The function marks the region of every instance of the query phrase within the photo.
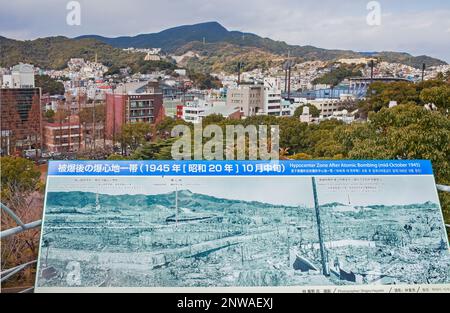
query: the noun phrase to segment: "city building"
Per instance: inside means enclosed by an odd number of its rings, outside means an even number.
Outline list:
[[[334,112],[338,111],[341,109],[342,105],[342,101],[339,99],[317,99],[313,100],[309,100],[306,104],[311,104],[315,106],[320,112],[320,117],[325,118],[332,116]]]
[[[163,95],[158,83],[153,81],[140,82],[127,83],[120,86],[111,92],[106,93],[106,135],[108,139],[115,139],[120,131],[123,125],[128,123],[143,122],[153,124],[157,123],[164,118]]]
[[[2,88],[35,88],[34,69],[33,65],[20,63],[20,64],[14,66],[11,71],[11,74],[3,75],[2,84]]]
[[[20,64],[13,67],[11,75],[3,75],[3,86],[9,87],[0,89],[1,127],[1,155],[10,155],[23,154],[28,150],[38,150],[42,148],[42,125],[41,102],[41,92],[40,88],[35,88],[33,66],[26,64]]]
[[[382,82],[386,83],[393,82],[399,82],[403,81],[406,82],[410,82],[408,79],[395,77],[373,77],[375,78],[367,77],[354,77],[356,78],[351,78],[349,79],[350,85],[350,89],[354,90],[363,89],[367,89],[371,83],[376,82]]]
[[[231,107],[226,105],[226,102],[222,101],[214,100],[209,99],[208,101],[200,99],[196,99],[193,101],[186,102],[186,105],[179,105],[177,108],[177,118],[182,119],[187,122],[195,123],[201,123],[204,118],[214,114],[223,116],[224,118],[233,119],[240,119],[242,114],[241,115],[240,107]]]
[[[46,123],[44,126],[43,136],[44,140],[44,146],[47,152],[55,153],[56,152],[73,152],[78,151],[84,148],[83,132],[83,128],[79,122],[79,116],[73,115],[65,121],[60,123],[59,122],[53,123]]]
[[[227,107],[239,107],[241,112],[244,117],[254,116],[260,113],[264,112],[265,104],[264,100],[265,96],[265,87],[261,84],[242,84],[236,87],[229,87],[227,94]]]
[[[342,121],[347,124],[350,124],[354,122],[355,120],[355,115],[357,112],[357,110],[356,110],[352,112],[348,112],[348,111],[344,109],[345,110],[335,111],[334,110],[333,114],[326,117],[320,116],[319,120],[329,120],[333,119],[337,120]]]
[[[267,115],[279,116],[283,116],[282,100],[281,91],[280,89],[274,88],[266,88],[268,87],[264,88],[264,114]],[[290,114],[290,109],[289,112]]]

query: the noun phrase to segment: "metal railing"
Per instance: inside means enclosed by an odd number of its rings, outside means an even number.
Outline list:
[[[14,219],[14,220],[19,226],[9,229],[0,232],[0,238],[3,239],[16,234],[41,226],[43,220],[38,220],[27,224],[23,223],[19,217],[10,209],[6,206],[0,202],[1,209]],[[37,259],[32,261],[28,262],[6,270],[0,273],[0,282],[2,283],[16,274],[28,267],[33,265],[37,263]],[[444,192],[450,192],[450,186],[440,185],[436,185],[438,190]],[[22,290],[20,293],[28,293],[33,291],[35,287],[33,287]],[[450,228],[450,224],[445,224],[446,228]]]
[[[41,226],[43,220],[39,220],[29,223],[24,223],[12,210],[2,203],[0,203],[1,210],[2,210],[6,213],[15,221],[18,226],[10,229],[0,231],[0,239],[3,239],[37,227]],[[0,283],[2,283],[23,270],[28,267],[33,265],[37,263],[37,259],[32,261],[28,262],[0,272]],[[32,287],[21,291],[21,293],[25,293],[32,292],[34,288]]]

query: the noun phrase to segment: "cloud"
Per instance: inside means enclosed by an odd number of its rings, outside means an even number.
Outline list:
[[[402,0],[379,0],[382,12],[382,24],[378,26],[368,26],[365,19],[369,12],[366,8],[367,0],[349,0],[345,1],[333,0],[281,0],[277,1],[255,0],[173,0],[169,1],[157,0],[129,0],[125,2],[120,0],[80,0],[82,17],[80,26],[67,26],[66,21],[66,5],[68,1],[54,0],[41,0],[35,5],[30,5],[30,1],[20,0],[0,0],[2,8],[0,15],[0,34],[7,37],[26,39],[52,35],[78,36],[84,34],[99,34],[108,36],[131,35],[142,33],[156,32],[174,26],[209,21],[218,21],[229,29],[250,32],[277,40],[282,40],[291,44],[310,45],[327,48],[350,49],[360,51],[384,50],[409,52],[416,55],[425,54],[445,59],[450,63],[450,2],[444,3],[437,0],[410,0],[406,3]]]

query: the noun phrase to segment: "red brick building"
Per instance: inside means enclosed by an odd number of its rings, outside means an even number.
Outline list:
[[[58,122],[54,123],[46,123],[44,126],[44,130],[43,134],[44,140],[44,144],[47,151],[52,152],[71,152],[78,151],[84,147],[83,136],[83,130],[79,123],[79,117],[75,115],[70,117],[69,119],[61,123]]]
[[[123,125],[129,123],[144,122],[152,124],[156,124],[164,118],[163,95],[159,87],[158,82],[140,82],[136,83],[127,83],[106,94],[106,137],[109,139],[116,139],[121,130]]]

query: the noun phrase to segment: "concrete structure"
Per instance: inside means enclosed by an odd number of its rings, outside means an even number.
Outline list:
[[[84,147],[83,134],[83,129],[79,124],[78,116],[71,116],[70,119],[61,123],[46,123],[44,126],[43,136],[44,138],[44,146],[48,152],[71,152],[78,151],[79,149]]]
[[[350,89],[354,90],[363,89],[367,89],[372,82],[386,82],[384,83],[393,82],[402,82],[400,81],[407,82],[411,82],[408,80],[403,78],[391,77],[374,77],[373,79],[369,77],[358,77],[354,78],[350,78],[349,80],[350,84]]]
[[[267,86],[264,90],[264,114],[268,115],[281,116],[282,116],[282,107],[281,103],[282,101],[281,90],[276,88],[267,88]]]
[[[106,94],[106,135],[108,139],[115,139],[121,130],[122,126],[127,123],[143,122],[153,124],[157,123],[164,118],[163,95],[159,87],[158,82],[147,82],[128,83],[120,86],[111,92]]]
[[[319,120],[329,119],[327,120],[335,119],[343,122],[349,124],[355,121],[355,115],[357,112],[357,110],[353,112],[349,113],[348,111],[344,109],[345,110],[337,111],[333,112],[333,114],[325,118],[322,116],[320,116]]]
[[[301,122],[308,123],[309,123],[313,122],[313,118],[311,114],[310,113],[310,108],[308,106],[304,106],[302,112],[302,113],[299,118]]]
[[[232,87],[228,89],[227,96],[227,106],[232,108],[239,107],[241,112],[244,117],[254,116],[260,113],[264,112],[265,103],[264,98],[265,91],[263,85],[255,85],[243,84],[236,87]]]
[[[306,104],[311,104],[315,106],[320,112],[320,116],[324,118],[326,118],[333,115],[333,112],[338,111],[342,107],[342,103],[340,99],[317,99],[315,100],[309,100]]]
[[[34,69],[33,65],[21,63],[13,67],[10,75],[3,75],[2,84],[2,88],[35,88]]]
[[[378,60],[375,58],[343,58],[338,60],[339,63],[350,65],[354,64],[356,65],[363,64],[367,64],[371,61],[377,62],[376,61]]]
[[[224,101],[214,100],[210,100],[208,101],[200,99],[196,99],[193,101],[188,101],[185,106],[181,105],[177,107],[177,118],[196,124],[202,122],[203,118],[213,114],[221,115],[225,118],[234,119],[241,119],[241,114],[240,107],[228,107]]]
[[[41,92],[40,88],[1,88],[0,93],[1,123],[1,153],[5,155],[22,154],[24,150],[38,149],[42,149],[42,131],[41,96]]]

